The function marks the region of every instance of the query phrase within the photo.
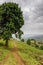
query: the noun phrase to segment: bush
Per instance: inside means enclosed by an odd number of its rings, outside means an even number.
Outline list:
[[[31,40],[29,38],[27,41],[28,46],[29,45],[31,45]]]
[[[40,47],[36,44],[35,47],[38,48]]]
[[[42,46],[41,44],[40,49],[43,50],[43,45]]]
[[[21,39],[22,42],[24,42],[24,39]]]

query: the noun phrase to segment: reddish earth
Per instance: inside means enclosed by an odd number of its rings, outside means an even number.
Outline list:
[[[21,65],[25,65],[25,63],[21,57],[20,56],[18,51],[19,51],[17,47],[16,43],[15,41],[14,46],[15,46],[12,50],[13,53],[15,58],[16,58],[18,64]],[[15,52],[15,53],[14,54],[14,52]]]

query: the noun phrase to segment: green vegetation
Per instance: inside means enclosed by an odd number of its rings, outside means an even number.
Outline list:
[[[3,47],[0,47],[0,63],[2,63],[2,65],[3,65],[3,63],[4,63],[4,65],[18,65],[16,60],[14,56],[12,53],[10,53],[10,50],[7,49]],[[5,63],[3,62],[3,60],[6,60]],[[3,59],[7,57],[7,59]],[[9,57],[6,56],[8,55]],[[10,53],[10,54],[9,53]],[[8,55],[9,54],[9,55]],[[3,62],[3,63],[2,62]]]
[[[20,61],[17,63],[17,56],[19,60],[23,59],[24,62],[25,63],[25,65],[41,65],[42,62],[43,62],[43,46],[41,45],[41,43],[37,43],[34,39],[31,39],[31,40],[29,39],[27,40],[27,44],[26,43],[24,43],[24,39],[21,39],[21,36],[24,33],[21,31],[21,27],[24,25],[23,15],[22,14],[21,8],[18,6],[18,4],[15,3],[11,3],[9,2],[9,3],[3,3],[2,5],[0,5],[0,63],[1,65],[19,65],[19,63]],[[16,37],[18,38],[21,39],[22,42],[16,40],[14,40],[10,38],[12,37],[12,34],[15,34]],[[19,59],[18,55],[20,55],[21,59]],[[14,49],[14,44],[16,44]],[[36,47],[39,47],[40,49],[37,48]],[[15,53],[15,57],[13,53]],[[18,55],[16,55],[16,53],[18,53]],[[12,52],[12,50],[14,51]],[[5,44],[5,43],[7,43]],[[18,45],[16,46],[16,45]],[[32,45],[30,46],[30,45]],[[32,46],[34,46],[32,47]],[[18,47],[16,48],[16,47]],[[8,43],[9,43],[9,44]],[[41,49],[41,50],[40,50]],[[22,63],[22,62],[21,63]],[[4,63],[4,64],[3,64]]]
[[[24,39],[22,37],[21,41],[24,42]]]
[[[14,43],[12,42],[15,42],[19,51],[18,50],[19,54],[24,61],[25,64],[28,65],[41,65],[40,62],[43,62],[43,50],[40,50],[27,44],[26,43],[15,40],[11,40],[13,39],[9,40],[9,47],[7,48],[3,46],[1,46],[1,44],[6,44],[5,43],[5,40],[4,42],[2,38],[0,41],[0,63],[1,62],[2,62],[5,57],[9,54],[9,51],[10,53],[9,57],[8,58],[5,63],[5,65],[7,64],[8,65],[19,65],[17,62],[17,61],[12,53],[12,52],[10,52],[12,50],[10,49],[14,48]],[[1,43],[1,42],[2,42],[3,43]]]
[[[28,39],[26,42],[27,44],[39,49],[43,50],[43,42],[38,41],[34,39]]]
[[[8,46],[8,41],[12,36],[12,34],[15,34],[16,37],[21,38],[21,36],[23,33],[20,29],[24,24],[23,16],[22,13],[21,8],[17,5],[19,4],[13,3],[9,3],[11,2],[7,3],[3,3],[1,6],[0,4],[0,38],[4,38],[2,39],[6,40],[6,42],[5,46],[9,47]]]
[[[36,48],[26,44],[26,43],[21,42],[17,42],[18,47],[20,56],[21,56],[26,64],[27,65],[42,65],[39,63],[43,61],[43,51],[38,49],[36,49]]]
[[[5,45],[5,40],[4,42],[2,38],[0,41],[0,63],[2,63],[2,65],[14,65],[18,65],[18,64],[15,58],[14,54],[11,53],[11,49],[14,48],[13,40],[11,40],[9,41],[9,45],[8,46],[10,47],[7,48],[3,45]],[[5,61],[4,62],[4,60],[5,60]],[[3,64],[3,63],[4,63],[5,64]]]
[[[9,52],[10,51],[5,48],[1,46],[0,49],[0,62],[6,57]]]
[[[7,64],[8,65],[19,65],[16,60],[13,54],[10,54],[8,59],[6,60],[5,65]]]
[[[29,38],[27,41],[28,46],[29,45],[31,45],[31,40]]]
[[[41,44],[40,49],[43,50],[43,45],[42,46]]]

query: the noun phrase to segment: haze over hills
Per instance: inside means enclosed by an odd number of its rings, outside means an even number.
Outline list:
[[[22,37],[26,40],[29,38],[30,39],[34,39],[38,41],[42,41],[43,43],[43,35],[38,35],[40,34],[34,35],[26,34]]]

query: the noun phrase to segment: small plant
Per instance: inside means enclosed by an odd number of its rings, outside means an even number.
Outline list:
[[[37,44],[34,45],[36,46],[34,47],[39,48],[39,45]]]
[[[27,44],[31,45],[31,40],[29,38],[27,41]]]
[[[24,42],[24,39],[21,39],[22,42]]]
[[[43,50],[43,45],[42,46],[41,44],[40,49]]]

